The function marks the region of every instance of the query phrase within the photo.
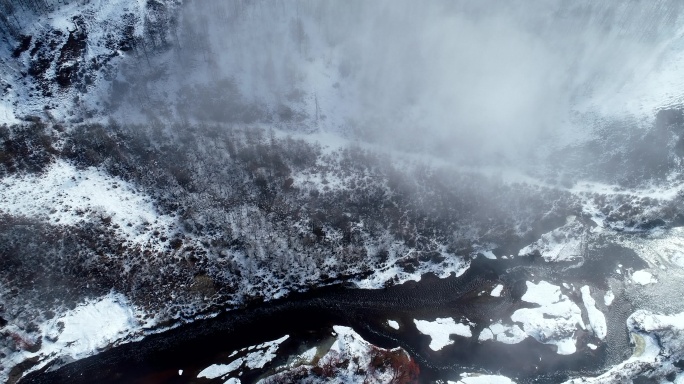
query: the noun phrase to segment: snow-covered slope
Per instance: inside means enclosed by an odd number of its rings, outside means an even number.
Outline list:
[[[513,1],[493,8],[490,3],[384,1],[318,2],[130,0],[52,1],[0,2],[0,324],[1,379],[13,379],[51,362],[82,358],[101,349],[257,299],[269,300],[322,285],[345,282],[370,290],[421,279],[427,272],[442,278],[463,276],[475,258],[484,257],[507,272],[508,263],[524,263],[523,288],[497,284],[478,294],[493,300],[516,300],[517,309],[489,323],[476,324],[443,315],[415,318],[416,330],[431,336],[431,350],[448,350],[459,336],[473,342],[514,344],[535,340],[565,357],[598,350],[617,339],[607,306],[629,303],[639,310],[627,322],[638,350],[635,356],[592,381],[620,380],[620,375],[666,377],[678,374],[680,316],[684,303],[671,299],[683,281],[684,127],[682,75],[682,5],[673,1],[621,4]],[[339,328],[336,348],[310,367],[353,380],[366,359],[336,370],[325,361],[377,352],[349,329]],[[633,263],[601,259],[607,244],[635,251]],[[371,380],[386,381],[404,354],[384,351],[387,364]],[[85,321],[98,322],[110,312],[110,327],[81,327]],[[463,375],[460,383],[482,382],[495,376]],[[226,364],[206,373],[219,377],[228,375]],[[264,358],[271,355],[271,345],[261,348]]]

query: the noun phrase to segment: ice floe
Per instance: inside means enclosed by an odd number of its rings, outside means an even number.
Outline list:
[[[505,325],[500,322],[497,322],[482,330],[478,339],[480,341],[493,340],[507,344],[516,344],[527,338],[529,336],[517,325]]]
[[[656,280],[650,272],[643,270],[638,270],[640,271],[635,271],[632,275],[631,279],[634,283],[642,285],[645,285],[657,283],[657,278]]]
[[[596,302],[590,293],[590,287],[585,285],[581,289],[582,299],[587,312],[587,314],[589,321],[589,325],[597,338],[601,339],[605,339],[607,332],[607,328],[605,316],[596,306]]]
[[[286,335],[278,339],[241,349],[232,353],[229,357],[233,357],[242,352],[244,355],[235,359],[227,364],[214,364],[204,369],[198,374],[197,378],[202,378],[213,379],[223,377],[244,367],[250,369],[255,369],[262,368],[276,357],[276,352],[281,344],[290,337]]]
[[[604,303],[606,306],[610,306],[613,302],[615,298],[615,297],[614,293],[610,290],[606,292],[604,296]]]
[[[515,311],[511,317],[513,321],[521,324],[525,333],[542,343],[556,345],[558,354],[573,354],[576,350],[576,340],[575,331],[578,327],[585,328],[581,315],[581,309],[565,295],[561,293],[560,287],[543,281],[536,284],[528,281],[526,293],[522,296],[522,300],[530,303],[539,304],[537,308],[523,308]]]
[[[503,290],[503,285],[499,284],[491,291],[490,295],[496,297],[500,297],[501,294]]]
[[[456,323],[453,318],[438,318],[433,321],[421,320],[414,320],[417,329],[422,333],[431,337],[431,341],[429,346],[432,350],[437,351],[448,345],[455,343],[450,339],[450,335],[457,335],[465,337],[471,337],[472,335],[471,329],[469,325],[461,323]]]
[[[507,377],[499,375],[473,374],[471,373],[465,373],[461,375],[461,379],[457,381],[448,381],[447,384],[514,384],[516,383]]]

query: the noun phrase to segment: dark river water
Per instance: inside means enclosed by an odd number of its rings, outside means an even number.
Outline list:
[[[366,340],[381,347],[403,347],[415,358],[421,369],[420,382],[430,382],[437,379],[457,379],[460,372],[486,372],[504,374],[519,383],[534,382],[556,383],[577,375],[595,374],[629,355],[630,349],[624,323],[632,308],[618,296],[606,317],[609,324],[610,349],[603,345],[594,351],[584,346],[589,335],[579,334],[578,351],[571,355],[557,355],[552,346],[542,344],[530,337],[517,344],[509,345],[493,341],[477,342],[477,336],[484,327],[500,319],[509,319],[512,312],[520,308],[535,306],[520,300],[527,280],[545,280],[558,285],[565,282],[602,288],[617,264],[639,268],[642,262],[630,251],[614,245],[587,252],[584,264],[568,269],[568,265],[546,263],[538,258],[516,258],[512,260],[489,260],[483,257],[473,260],[471,267],[463,276],[439,279],[432,275],[424,275],[420,282],[410,282],[381,290],[363,290],[334,286],[291,295],[285,299],[251,305],[242,309],[225,312],[214,318],[196,321],[162,333],[104,351],[94,356],[65,365],[56,370],[31,373],[21,383],[206,383],[211,381],[196,378],[200,371],[212,364],[227,363],[227,355],[234,350],[276,339],[286,334],[291,336],[281,347],[280,351],[294,351],[303,344],[316,342],[329,337],[333,325],[350,326]],[[419,333],[413,324],[414,319],[433,320],[437,317],[465,317],[475,324],[472,338],[454,337],[455,343],[436,352],[428,348],[430,338]],[[479,292],[489,292],[497,284],[503,284],[505,288],[500,298]],[[241,376],[243,384],[253,382],[259,376],[255,373]],[[386,322],[390,318],[402,324],[399,330],[389,328]],[[582,309],[581,298],[571,297]],[[184,371],[182,376],[177,375],[180,368]]]

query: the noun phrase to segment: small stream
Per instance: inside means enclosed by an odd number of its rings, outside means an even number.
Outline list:
[[[578,351],[571,355],[556,355],[553,346],[542,344],[530,337],[517,344],[505,344],[498,342],[478,342],[479,331],[499,319],[510,319],[511,313],[520,308],[535,306],[520,300],[525,291],[525,280],[545,280],[555,284],[569,283],[602,287],[616,264],[639,266],[640,260],[623,248],[612,246],[588,254],[583,265],[567,270],[567,265],[547,263],[538,258],[488,259],[479,256],[462,276],[440,279],[430,274],[424,275],[420,282],[410,282],[381,290],[358,290],[338,285],[290,295],[286,298],[223,313],[214,318],[201,320],[104,351],[94,356],[71,363],[52,371],[48,368],[28,375],[21,383],[209,383],[207,379],[196,379],[198,373],[211,364],[226,363],[226,357],[233,351],[287,335],[291,335],[278,352],[295,353],[301,345],[319,342],[329,337],[333,325],[350,326],[369,342],[385,348],[402,347],[416,359],[421,369],[421,382],[429,382],[439,379],[457,379],[460,372],[487,372],[505,375],[519,383],[538,382],[559,382],[576,375],[595,374],[629,354],[630,348],[624,323],[631,310],[612,311],[608,316],[610,349],[603,345],[593,351],[582,344],[583,334],[579,331]],[[418,332],[413,323],[414,319],[433,320],[438,317],[466,318],[474,324],[473,336],[469,338],[453,336],[454,343],[437,352],[427,348],[431,338]],[[268,364],[263,371],[241,376],[242,383],[251,383],[268,369]],[[499,283],[506,287],[499,298],[483,293],[491,291]],[[387,319],[398,321],[401,326],[397,331],[387,325]],[[629,306],[618,296],[614,304],[622,309]],[[570,297],[582,308],[581,299]]]

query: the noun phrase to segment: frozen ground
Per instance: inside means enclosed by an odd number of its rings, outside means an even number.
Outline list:
[[[7,361],[19,362],[30,359],[38,359],[39,363],[30,370],[37,370],[57,359],[68,361],[84,358],[104,349],[143,334],[144,330],[153,328],[156,324],[154,319],[145,319],[145,313],[133,307],[123,295],[113,293],[99,299],[86,301],[74,309],[40,325],[40,330],[42,337],[39,349],[35,352],[21,351],[8,357]],[[13,332],[11,326],[9,330],[12,337],[21,338],[25,336],[19,331]]]
[[[334,340],[327,351],[318,351],[317,357],[299,359],[299,365],[274,368],[277,373],[263,379],[258,383],[283,382],[294,382],[314,384],[333,382],[346,383],[359,383],[378,384],[391,382],[394,378],[405,377],[410,380],[413,372],[407,367],[413,364],[408,354],[400,348],[390,350],[379,348],[367,342],[351,328],[342,326],[334,326]]]
[[[157,3],[133,0],[96,1],[74,1],[48,14],[19,13],[23,34],[35,36],[31,46],[15,60],[7,60],[15,46],[4,47],[0,85],[11,85],[0,93],[0,123],[15,123],[28,115],[38,115],[45,121],[77,121],[93,113],[95,121],[101,120],[112,79],[122,80],[115,71],[90,71],[91,78],[82,90],[47,85],[53,96],[40,93],[26,77],[35,57],[31,50],[43,54],[35,42],[50,33],[62,33],[55,46],[61,47],[76,28],[74,16],[87,15],[83,28],[89,31],[84,52],[80,64],[107,60],[115,65],[128,59],[144,76],[164,78],[168,73],[151,71],[173,54],[145,59],[144,46],[127,53],[106,43],[113,35],[115,47],[121,42],[120,30],[130,26],[134,37],[142,36],[147,21],[155,21],[155,15],[147,15],[146,5]],[[580,180],[564,190],[581,200],[581,208],[560,227],[545,233],[517,253],[521,256],[539,253],[546,262],[582,262],[589,235],[607,236],[633,250],[650,265],[648,269],[634,271],[620,267],[616,273],[630,285],[627,289],[656,291],[665,283],[681,283],[681,279],[663,280],[684,269],[684,229],[665,227],[644,231],[616,218],[622,208],[640,206],[645,198],[659,202],[644,205],[640,216],[659,219],[660,205],[681,199],[682,184],[677,180],[641,189],[628,189],[601,182]],[[158,251],[163,247],[152,233],[168,234],[177,219],[159,214],[153,201],[134,186],[95,168],[78,169],[63,160],[56,160],[43,175],[11,175],[0,181],[0,212],[38,219],[56,225],[79,225],[93,221],[109,222],[119,237],[134,245]],[[321,50],[323,39],[311,32],[318,29],[310,19],[301,24],[311,34],[305,39],[300,35],[299,46],[282,46],[298,54],[286,60],[296,70],[287,78],[271,78],[276,85],[291,80],[303,95],[291,107],[306,117],[299,128],[338,132],[362,126],[348,117],[357,115],[367,101],[354,86],[354,68],[365,68],[363,64],[343,60],[354,43]],[[646,51],[650,59],[626,62],[634,73],[623,73],[628,80],[594,92],[584,102],[571,105],[579,114],[580,126],[600,125],[606,117],[631,115],[643,126],[654,119],[654,110],[683,103],[681,67],[682,49],[682,28],[668,29],[664,24],[660,35],[645,35],[644,40],[658,42]],[[600,339],[606,338],[606,317],[600,310],[599,290],[582,283],[579,291],[573,287],[575,303],[569,297],[570,286],[528,281],[523,301],[534,307],[517,310],[509,321],[491,323],[480,334],[479,339],[513,343],[528,337],[556,346],[560,355],[575,352],[574,330],[587,327]],[[79,358],[138,334],[141,329],[153,326],[154,322],[142,322],[139,309],[133,307],[123,294],[113,294],[84,302],[74,310],[57,314],[54,319],[40,325],[41,344],[39,352],[19,352],[6,358],[10,365],[31,357],[43,358],[42,364],[57,358]],[[594,381],[619,380],[618,372],[635,375],[643,369],[666,370],[679,352],[671,334],[680,335],[681,317],[636,312],[629,325],[639,354]],[[419,281],[425,272],[443,277],[462,274],[470,267],[467,257],[441,247],[443,262],[424,264],[410,272],[395,263],[411,259],[412,250],[385,241],[391,259],[367,276],[353,279],[359,288],[378,289],[392,282]],[[451,335],[471,336],[469,327],[448,317],[432,321],[416,320],[415,325],[431,338],[430,348],[439,349],[451,343]],[[244,65],[238,55],[230,55],[221,63],[206,59],[206,67],[234,64],[243,90],[258,93],[262,76],[255,68],[269,68],[266,55],[258,65]],[[349,177],[294,174],[293,181],[298,188],[348,190]],[[494,167],[475,171],[488,172],[511,185],[522,182],[545,187],[554,186],[513,169]],[[130,93],[146,104],[161,94],[176,95],[177,86],[145,80],[145,86]],[[338,354],[364,353],[366,347],[349,330],[338,329]],[[406,110],[405,120],[412,129],[437,109],[431,104]],[[245,366],[267,364],[271,345],[235,359]],[[277,278],[269,275],[265,300],[283,296],[288,292]],[[288,36],[294,27],[283,17],[275,35],[263,34],[263,40]],[[4,329],[21,344],[29,344],[35,339],[10,325]],[[232,40],[218,37],[219,43],[240,46],[250,34],[234,34]],[[56,75],[58,51],[54,50],[45,72],[50,79]],[[255,275],[261,274],[247,257],[231,260]],[[327,136],[326,153],[331,154],[340,146],[336,136]],[[366,103],[375,108],[396,112],[385,98],[376,98],[388,104]],[[610,307],[619,291],[604,293],[603,303]],[[459,381],[470,384],[491,376],[465,376]],[[489,291],[496,299],[507,293],[501,284]],[[482,249],[481,255],[493,260],[497,257],[491,249]],[[574,129],[565,129],[569,141],[579,138]],[[578,215],[585,214],[597,225],[592,227]],[[397,330],[400,324],[390,319],[387,325]],[[313,52],[326,52],[322,57],[307,57]],[[582,322],[582,310],[587,314],[588,324]],[[269,108],[276,108],[276,101],[268,100]],[[372,247],[366,250],[370,255],[379,250]],[[180,71],[182,77],[196,71]],[[441,100],[452,101],[448,92]],[[252,287],[246,284],[241,289],[248,292]],[[124,16],[129,13],[135,16],[128,21]],[[499,107],[488,100],[487,106]],[[345,65],[352,69],[345,75]],[[295,121],[280,126],[300,124]],[[432,100],[433,94],[422,95]]]
[[[132,185],[93,167],[80,170],[64,160],[57,160],[43,174],[17,174],[0,179],[0,212],[15,215],[40,219],[53,224],[73,225],[93,221],[107,221],[115,229],[116,233],[134,245],[159,249],[163,246],[152,233],[157,231],[166,235],[174,224],[174,219],[158,213],[151,198],[138,190]]]
[[[525,247],[519,251],[519,257],[537,252],[548,262],[563,261],[570,261],[582,257],[585,238],[585,226],[581,223],[573,216],[567,218],[567,223],[563,226],[542,235],[539,240]]]

